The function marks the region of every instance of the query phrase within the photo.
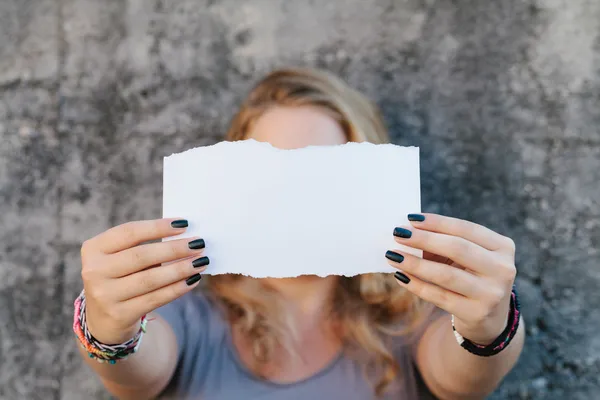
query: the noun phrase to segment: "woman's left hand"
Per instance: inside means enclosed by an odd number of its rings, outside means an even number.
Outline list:
[[[397,227],[394,231],[395,240],[400,244],[424,251],[424,257],[420,258],[397,249],[386,252],[386,257],[391,265],[401,270],[400,275],[396,273],[399,283],[417,296],[454,315],[456,330],[464,337],[478,344],[486,345],[494,341],[506,328],[512,287],[516,276],[515,257],[515,244],[512,240],[478,224],[454,218],[433,214],[409,214],[412,226]]]

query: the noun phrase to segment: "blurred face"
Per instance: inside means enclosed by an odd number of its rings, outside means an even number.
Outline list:
[[[295,149],[313,145],[335,145],[347,143],[346,135],[336,120],[318,107],[305,106],[299,107],[277,107],[270,109],[257,119],[248,133],[247,138],[263,142],[268,142],[275,147],[283,149]]]
[[[258,118],[247,135],[247,139],[254,139],[261,142],[268,142],[275,147],[282,149],[295,149],[313,145],[318,146],[343,144],[347,142],[346,135],[336,120],[325,112],[317,107],[304,106],[300,107],[278,107],[271,109]],[[314,275],[310,276],[305,275],[295,278],[289,278],[279,279],[267,278],[262,281],[277,287],[286,286],[285,290],[289,292],[290,285],[313,282],[317,280],[324,282],[328,281],[335,282],[336,278],[330,275],[327,280]]]

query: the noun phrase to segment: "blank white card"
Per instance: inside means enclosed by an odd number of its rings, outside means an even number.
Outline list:
[[[351,276],[363,273],[394,272],[384,256],[388,249],[400,249],[421,256],[421,251],[403,248],[395,242],[392,234],[394,227],[408,224],[407,213],[420,213],[419,149],[415,147],[402,147],[390,144],[351,143],[335,146],[312,146],[300,149],[283,150],[252,140],[233,142],[222,142],[212,146],[200,147],[164,158],[163,217],[187,218],[189,226],[185,234],[167,239],[196,236],[204,238],[206,245],[205,254],[211,260],[205,274],[234,273],[257,277],[293,277],[306,274],[324,276],[333,274]]]

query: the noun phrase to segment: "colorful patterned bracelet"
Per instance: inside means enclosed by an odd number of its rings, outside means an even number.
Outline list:
[[[147,319],[146,315],[142,316],[140,328],[134,337],[124,343],[115,345],[110,345],[104,344],[95,339],[88,330],[85,316],[86,304],[85,292],[83,290],[74,303],[74,313],[73,330],[79,340],[81,347],[86,350],[90,358],[94,358],[97,362],[104,363],[114,364],[119,360],[126,359],[129,355],[138,351],[143,335],[146,331]]]
[[[465,338],[456,331],[454,321],[454,315],[452,315],[452,325],[453,331],[459,345],[471,353],[480,356],[488,357],[497,354],[505,348],[506,348],[515,335],[518,329],[520,317],[520,306],[515,285],[513,285],[511,296],[510,308],[509,312],[507,325],[503,332],[490,345],[483,345],[477,344]]]

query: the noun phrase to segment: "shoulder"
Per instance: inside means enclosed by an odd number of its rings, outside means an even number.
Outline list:
[[[174,332],[179,346],[180,354],[185,349],[187,352],[192,347],[200,347],[208,345],[212,342],[222,340],[227,328],[227,323],[218,305],[204,290],[200,289],[189,293],[166,305],[156,310],[154,312],[167,322]]]
[[[169,398],[173,396],[180,399],[184,394],[194,392],[203,387],[208,378],[211,368],[205,368],[213,359],[224,359],[227,346],[228,325],[216,302],[211,299],[203,290],[199,289],[194,292],[189,293],[170,303],[156,310],[155,314],[167,322],[175,335],[177,343],[177,367],[170,384],[159,398]]]
[[[396,335],[392,335],[393,348],[405,350],[408,348],[412,349],[416,347],[428,329],[438,320],[447,314],[447,312],[429,303],[424,303],[422,307],[420,307],[418,312],[411,317],[410,320],[405,319],[401,320],[398,324],[392,327],[392,331],[401,333]]]
[[[220,316],[217,304],[210,297],[206,290],[201,288],[186,294],[166,305],[156,310],[155,312],[162,316],[172,313],[177,313],[189,318]]]
[[[417,360],[419,346],[428,329],[434,325],[438,320],[448,313],[430,304],[425,304],[411,321],[403,321],[398,328],[404,334],[394,335],[390,338],[392,342],[392,352],[401,372],[402,378],[408,398],[431,399],[437,398],[431,392],[425,383],[422,377]]]

